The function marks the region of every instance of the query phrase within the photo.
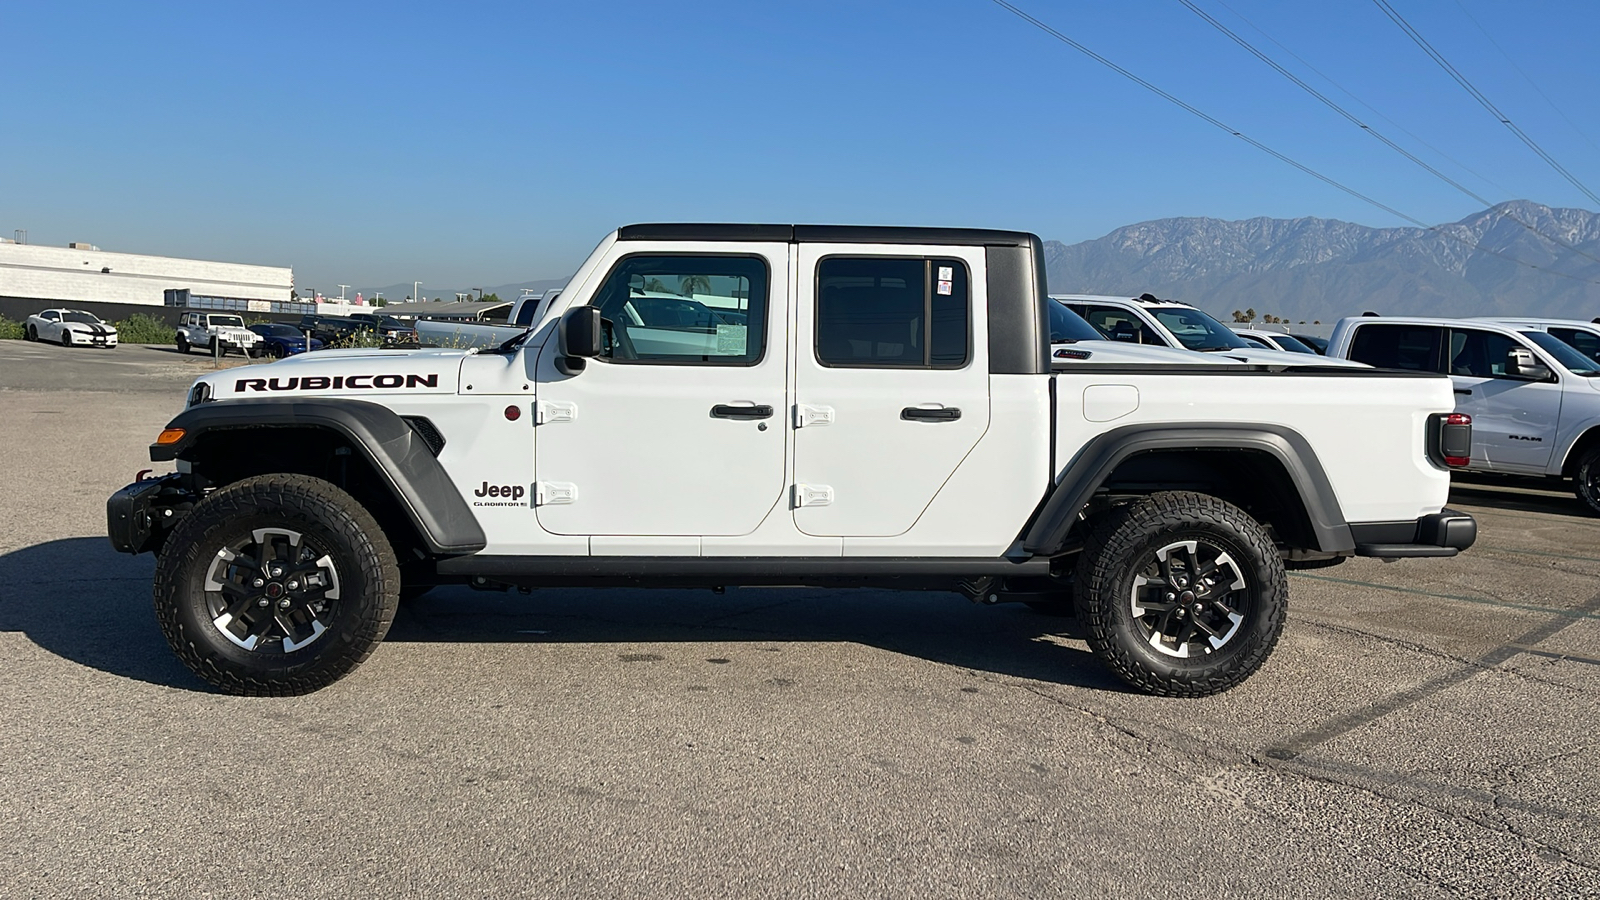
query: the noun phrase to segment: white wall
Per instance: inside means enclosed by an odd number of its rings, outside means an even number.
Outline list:
[[[292,268],[249,265],[42,246],[5,243],[0,244],[0,296],[35,298],[42,300],[104,302],[162,305],[164,290],[186,288],[198,295],[281,301],[289,300],[293,281]]]

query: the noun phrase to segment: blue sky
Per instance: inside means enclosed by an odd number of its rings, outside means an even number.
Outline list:
[[[1403,223],[1258,153],[1058,43],[988,0],[659,3],[46,3],[0,0],[7,87],[0,93],[0,235],[26,227],[31,243],[93,242],[106,249],[294,266],[300,285],[493,284],[566,275],[608,229],[630,221],[754,221],[948,225],[1025,229],[1068,243],[1100,236],[1119,225],[1168,216],[1323,216],[1385,226]],[[1195,2],[1386,132],[1493,201],[1523,197],[1552,205],[1593,207],[1456,87],[1368,0]],[[1454,221],[1478,205],[1404,162],[1251,58],[1174,0],[1130,0],[1120,3],[1016,0],[1032,14],[1251,136],[1426,222]],[[1600,5],[1580,1],[1392,0],[1393,5],[1520,125],[1589,186],[1600,191],[1600,72],[1593,61]],[[1380,112],[1485,178],[1469,174],[1343,96],[1253,30],[1245,18]],[[1567,123],[1471,21],[1469,12],[1586,136]]]

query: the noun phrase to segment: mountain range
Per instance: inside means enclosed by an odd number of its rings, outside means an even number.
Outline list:
[[[1555,208],[1515,199],[1434,228],[1380,228],[1322,218],[1223,220],[1199,217],[1159,219],[1121,227],[1098,239],[1073,244],[1045,241],[1047,278],[1050,292],[1135,296],[1145,293],[1195,304],[1228,322],[1234,310],[1255,309],[1259,318],[1270,314],[1296,322],[1328,321],[1366,311],[1392,315],[1537,315],[1587,320],[1600,315],[1600,214],[1580,209]],[[563,285],[567,279],[558,278],[484,287],[484,292],[515,300],[522,290],[542,291]],[[375,288],[391,301],[410,295],[411,283]],[[467,287],[442,289],[423,284],[424,297],[450,299]]]
[[[1229,322],[1232,311],[1248,309],[1297,321],[1329,320],[1368,311],[1392,315],[1537,315],[1588,320],[1600,314],[1600,214],[1516,199],[1434,228],[1379,228],[1320,218],[1223,220],[1207,218],[1162,219],[1122,227],[1099,239],[1068,245],[1053,240],[1044,244],[1048,283],[1053,293],[1090,293],[1135,296],[1146,292],[1194,304]]]

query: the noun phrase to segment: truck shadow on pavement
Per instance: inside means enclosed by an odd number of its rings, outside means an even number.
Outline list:
[[[1531,512],[1549,515],[1600,521],[1588,508],[1571,493],[1555,493],[1545,490],[1523,488],[1516,484],[1490,481],[1463,483],[1458,481],[1451,484],[1448,504],[1460,507],[1478,507],[1510,512]]]
[[[707,644],[707,655],[715,656],[712,645],[743,641],[766,644],[850,642],[960,668],[1051,683],[1122,692],[1125,686],[1100,665],[1082,643],[1064,636],[1070,621],[1038,614],[1016,604],[982,608],[955,594],[872,590],[782,589],[729,589],[726,594],[686,589],[541,589],[529,594],[476,591],[452,585],[403,604],[386,641],[416,643],[546,643],[614,645],[618,653],[635,654],[646,644]],[[153,557],[117,554],[102,536],[51,541],[0,555],[0,632],[20,632],[35,645],[66,660],[121,677],[187,690],[210,690],[175,658],[156,624],[150,597]],[[537,665],[537,648],[529,646],[530,665]]]

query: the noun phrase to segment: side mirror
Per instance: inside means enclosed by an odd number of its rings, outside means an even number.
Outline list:
[[[1536,381],[1545,381],[1551,379],[1553,373],[1549,368],[1535,358],[1530,350],[1520,347],[1515,347],[1508,351],[1506,359],[1506,373],[1510,375]]]
[[[587,358],[600,356],[603,348],[602,341],[603,337],[600,310],[593,306],[580,306],[567,311],[561,318],[558,328],[558,336],[561,355],[556,361],[556,368],[564,374],[571,376],[584,370]]]

